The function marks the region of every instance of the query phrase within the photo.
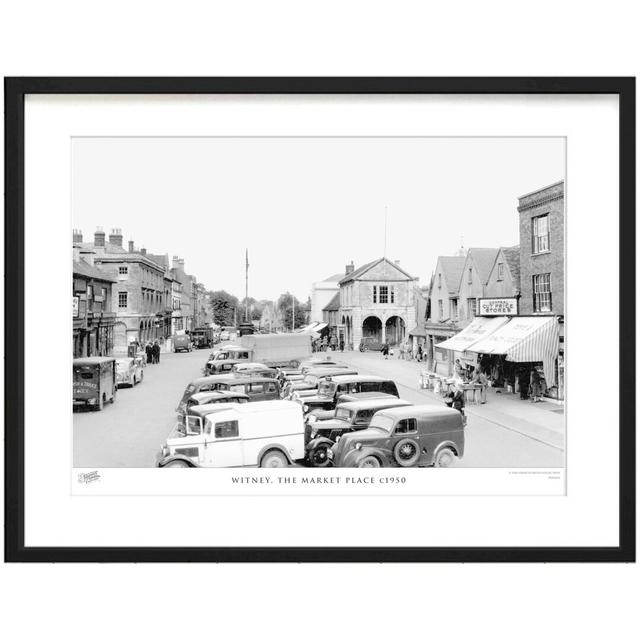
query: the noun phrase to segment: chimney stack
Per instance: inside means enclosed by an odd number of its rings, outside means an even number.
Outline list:
[[[78,243],[82,243],[83,241],[82,231],[78,229],[73,229],[73,242],[74,244]]]
[[[105,234],[102,228],[103,227],[97,227],[97,229],[94,235],[94,245],[97,247],[105,247]]]
[[[345,266],[345,275],[349,275],[349,274],[353,273],[354,269],[354,264],[352,260],[351,263]]]
[[[109,239],[110,243],[119,247],[122,248],[122,244],[123,240],[122,232],[120,228],[114,228],[111,232]]]
[[[141,255],[146,256],[147,252],[146,248],[141,248],[140,251]]]
[[[174,269],[178,269],[179,267],[179,257],[175,255],[172,258],[172,268]]]
[[[134,253],[134,241],[130,241],[132,240],[128,241],[128,250],[130,253]]]

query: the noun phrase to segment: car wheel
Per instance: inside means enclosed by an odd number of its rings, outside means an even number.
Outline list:
[[[440,450],[439,450],[435,457],[434,464],[435,467],[447,467],[451,466],[454,462],[456,457],[454,452],[450,447],[446,447]]]
[[[367,455],[358,461],[357,466],[359,468],[378,468],[382,466],[378,458],[372,455]]]
[[[398,465],[405,467],[413,466],[418,460],[420,456],[420,450],[418,442],[410,438],[403,438],[398,442],[394,448],[394,458]]]
[[[288,461],[283,453],[273,450],[266,453],[262,458],[260,466],[264,468],[277,468],[284,467],[288,466]]]
[[[320,444],[311,451],[309,457],[312,467],[324,467],[329,466],[330,460],[327,455],[329,447],[329,444]]]
[[[191,466],[188,463],[183,460],[175,460],[168,463],[161,468],[187,468]]]

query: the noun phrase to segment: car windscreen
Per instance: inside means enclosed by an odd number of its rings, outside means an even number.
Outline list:
[[[319,384],[318,393],[320,395],[328,397],[332,397],[334,395],[337,385],[333,382],[324,381]]]
[[[335,418],[343,421],[350,422],[351,420],[352,413],[349,409],[338,407],[335,412]]]
[[[74,366],[73,370],[74,374],[74,379],[78,380],[83,379],[93,379],[97,372],[97,368],[92,366]]]
[[[195,393],[196,387],[195,385],[190,383],[185,390],[182,399],[183,404],[189,397]]]
[[[381,429],[387,433],[391,433],[394,425],[394,419],[390,417],[382,415],[374,415],[370,423],[369,427]]]

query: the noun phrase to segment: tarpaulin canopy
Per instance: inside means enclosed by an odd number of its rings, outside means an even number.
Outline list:
[[[514,362],[542,362],[547,386],[551,387],[556,385],[555,362],[559,349],[559,331],[557,317],[540,316],[538,317],[512,317],[508,323],[466,348],[474,353],[505,355],[507,360]]]
[[[462,352],[470,349],[470,347],[479,341],[493,333],[508,322],[508,318],[504,317],[477,317],[466,327],[461,331],[449,339],[435,345],[438,348],[442,348],[454,351]]]

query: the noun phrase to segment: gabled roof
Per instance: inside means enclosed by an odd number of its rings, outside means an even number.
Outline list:
[[[503,247],[502,250],[510,270],[514,286],[520,292],[520,246],[517,245],[512,247]]]
[[[81,258],[79,261],[73,260],[73,274],[74,276],[78,275],[83,277],[109,282],[116,282],[118,281],[96,267],[91,265]]]
[[[496,258],[499,251],[499,248],[470,248],[466,256],[472,260],[477,270],[483,285],[487,283]]]
[[[344,276],[339,282],[340,285],[359,278],[372,268],[383,262],[385,262],[395,269],[399,271],[409,279],[411,280],[415,279],[398,265],[399,264],[390,261],[386,256],[365,264],[352,272]]]
[[[340,306],[340,292],[338,291],[332,298],[330,302],[321,310],[323,311],[337,311]]]
[[[457,294],[459,290],[459,286],[465,262],[466,262],[466,257],[462,256],[439,256],[438,260],[441,266],[442,273],[444,277],[448,292],[451,294]]]

